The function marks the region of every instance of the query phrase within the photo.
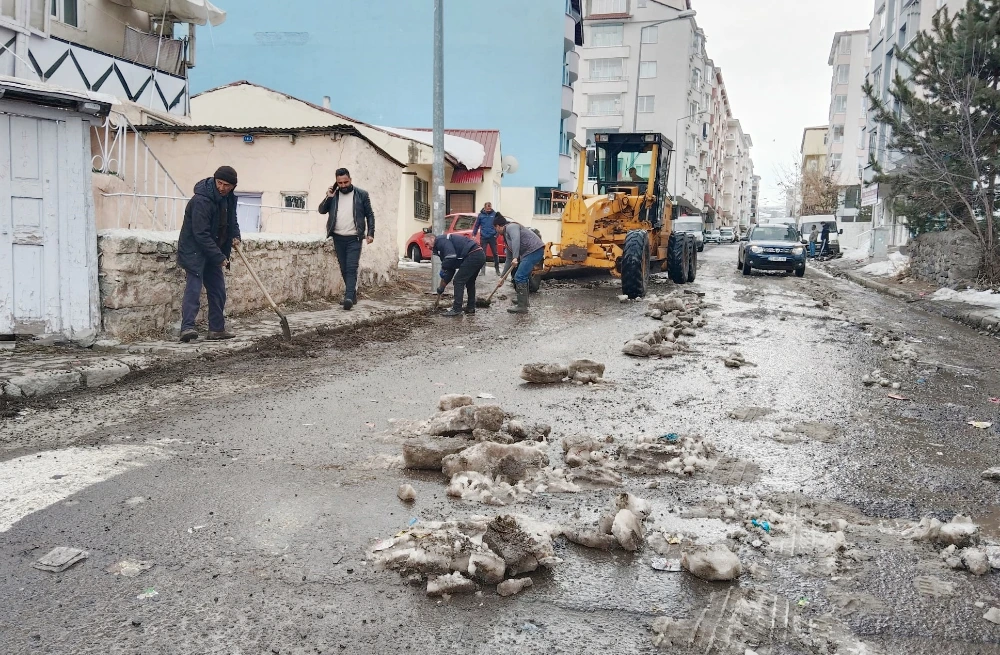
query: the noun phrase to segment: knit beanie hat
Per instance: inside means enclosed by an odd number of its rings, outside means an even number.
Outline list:
[[[214,178],[228,183],[233,185],[237,185],[237,174],[234,168],[227,166],[220,166],[214,174]]]

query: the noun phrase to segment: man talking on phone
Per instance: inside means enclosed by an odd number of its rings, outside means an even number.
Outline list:
[[[336,184],[328,189],[326,197],[320,205],[318,211],[329,216],[326,225],[326,236],[333,239],[339,265],[346,287],[342,305],[345,310],[350,310],[357,301],[356,292],[358,267],[362,249],[362,239],[371,245],[374,238],[375,220],[368,192],[353,185],[348,168],[339,168],[336,172]]]

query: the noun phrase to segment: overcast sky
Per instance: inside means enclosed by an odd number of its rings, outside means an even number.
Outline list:
[[[788,162],[799,151],[803,127],[827,124],[832,70],[826,65],[835,32],[869,28],[874,12],[875,0],[694,0],[691,7],[697,11],[696,20],[706,33],[708,53],[722,72],[734,113],[754,141],[752,155],[756,173],[762,177],[762,205],[778,203],[782,198],[776,186],[776,168]]]

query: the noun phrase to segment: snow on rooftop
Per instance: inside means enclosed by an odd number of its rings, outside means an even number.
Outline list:
[[[453,157],[467,169],[472,170],[482,167],[485,159],[485,149],[483,145],[475,141],[446,134],[444,143],[446,152]],[[434,133],[378,126],[374,126],[379,129],[426,145],[433,146],[433,134]]]

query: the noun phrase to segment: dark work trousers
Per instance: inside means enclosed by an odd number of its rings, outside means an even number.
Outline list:
[[[200,308],[200,296],[203,285],[206,291],[208,303],[209,330],[213,332],[222,332],[225,328],[224,309],[226,301],[226,293],[224,272],[221,265],[207,264],[200,275],[187,271],[187,281],[182,303],[182,316],[181,331],[195,329],[195,321]]]
[[[492,256],[495,269],[499,268],[499,260],[497,239],[497,235],[490,237],[480,236],[480,243],[485,253],[488,245]],[[483,269],[485,273],[485,263]]]
[[[357,277],[362,247],[362,241],[360,237],[354,236],[333,235],[333,240],[341,273],[346,286],[344,298],[356,303],[356,293]]]
[[[481,269],[485,266],[486,256],[481,248],[469,253],[457,270],[453,279],[454,289],[454,296],[453,309],[460,312],[463,308],[463,293],[467,296],[466,307],[471,310],[475,310],[476,294],[476,279]]]

